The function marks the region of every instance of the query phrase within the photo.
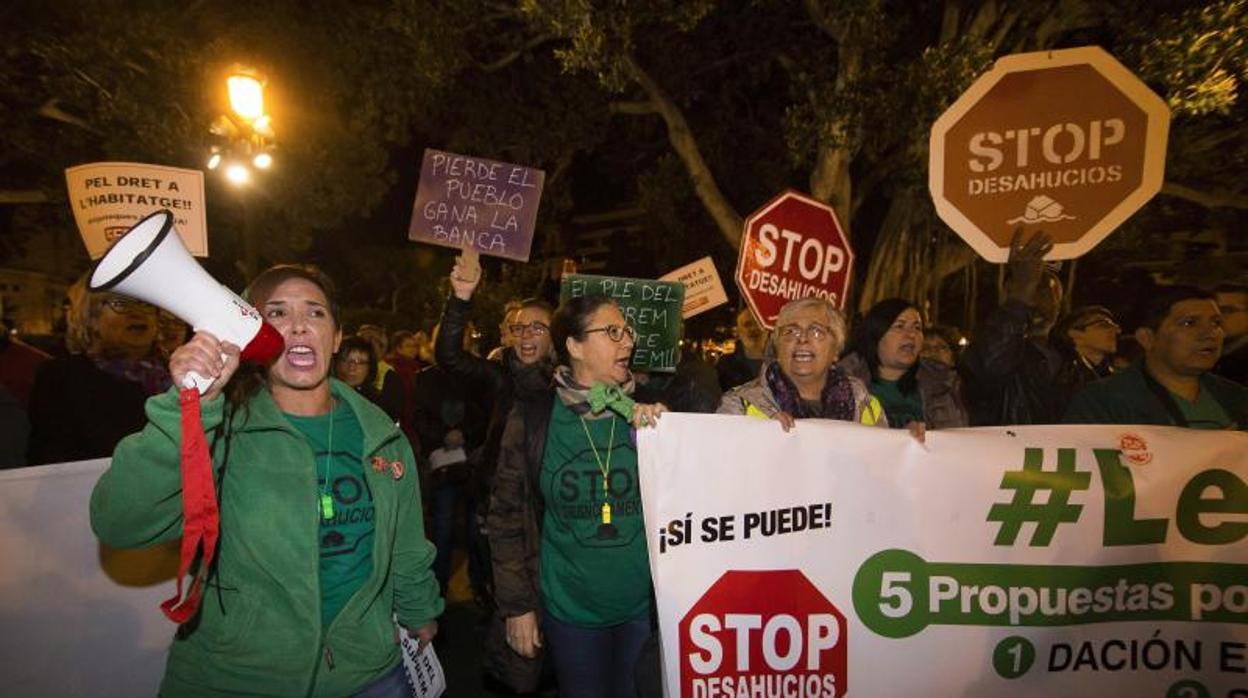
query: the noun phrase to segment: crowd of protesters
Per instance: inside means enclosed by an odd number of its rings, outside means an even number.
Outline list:
[[[581,297],[556,308],[540,298],[515,299],[503,309],[499,346],[487,351],[469,319],[482,275],[475,259],[459,259],[450,276],[450,296],[432,334],[364,325],[345,336],[332,283],[314,267],[278,266],[255,278],[245,295],[283,335],[287,351],[269,368],[239,367],[237,351],[141,302],[109,293],[90,294],[82,280],[70,289],[66,354],[53,358],[6,334],[0,335],[0,468],[114,456],[92,499],[92,524],[103,542],[119,546],[146,545],[180,536],[176,385],[189,370],[218,379],[203,401],[221,507],[222,542],[210,583],[217,598],[203,606],[198,629],[175,639],[161,695],[191,694],[202,688],[250,692],[296,680],[332,695],[384,695],[398,684],[389,615],[423,641],[432,640],[461,541],[472,596],[492,615],[483,657],[489,672],[521,694],[538,689],[545,657],[563,696],[636,695],[652,678],[654,611],[641,521],[634,431],[654,425],[665,411],[716,412],[777,420],[786,432],[803,419],[829,419],[912,432],[974,426],[1075,423],[1152,424],[1204,429],[1248,429],[1248,286],[1226,283],[1210,289],[1166,286],[1129,309],[1139,322],[1126,337],[1120,316],[1104,305],[1082,305],[1061,315],[1063,284],[1043,259],[1053,242],[1041,232],[1011,245],[1003,301],[966,340],[955,329],[929,326],[916,299],[882,299],[853,324],[830,302],[809,297],[786,304],[769,333],[744,309],[736,315],[735,348],[714,362],[687,350],[673,374],[633,372],[629,367],[635,336],[614,300]],[[367,510],[355,518],[330,513],[343,481],[368,491]],[[327,507],[315,537],[291,481],[316,482],[316,498]],[[295,637],[321,649],[316,660],[284,654]],[[293,549],[283,539],[304,529],[321,547]],[[227,654],[214,650],[226,636],[246,645]],[[618,471],[631,488],[608,487]],[[264,634],[242,631],[239,622],[267,628]]]

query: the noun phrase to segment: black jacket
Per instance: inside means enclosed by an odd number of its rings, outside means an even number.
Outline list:
[[[492,402],[480,456],[475,459],[471,475],[471,483],[480,503],[486,503],[498,460],[499,445],[507,417],[511,411],[517,393],[540,393],[550,390],[553,367],[547,362],[531,365],[522,364],[511,347],[504,350],[501,361],[489,361],[463,350],[463,337],[466,330],[469,301],[464,301],[452,295],[448,299],[442,316],[435,346],[436,364],[461,381],[472,394],[489,396]]]
[[[91,359],[81,354],[44,362],[37,372],[29,406],[31,429],[27,462],[32,465],[74,461],[111,456],[114,448],[123,437],[141,430],[147,422],[144,406],[148,396],[141,385],[112,375],[97,367]]]
[[[964,393],[973,426],[1040,424],[1060,424],[1067,397],[1055,388],[1062,363],[1061,356],[1046,344],[1028,337],[1029,309],[1019,301],[1009,300],[995,310],[977,330],[974,338],[962,356],[960,368],[964,379]]]
[[[671,373],[650,373],[646,384],[639,383],[633,398],[640,403],[663,403],[671,412],[714,413],[717,409],[722,397],[719,381],[714,368],[696,356],[683,356],[675,371]]]
[[[733,353],[721,356],[716,364],[716,370],[721,390],[726,392],[758,377],[762,363],[762,359],[751,359],[745,353],[740,340],[739,339]]]

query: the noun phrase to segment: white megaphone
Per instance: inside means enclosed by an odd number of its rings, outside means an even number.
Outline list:
[[[242,348],[241,359],[254,363],[269,363],[279,355],[284,345],[284,339],[250,304],[209,276],[187,251],[174,229],[172,211],[161,210],[142,219],[123,235],[97,263],[88,281],[90,291],[111,291],[144,301],[168,311],[186,322],[196,331],[207,331],[223,342],[229,342]],[[191,372],[185,379],[185,388],[196,388],[201,394],[205,393],[215,380]]]

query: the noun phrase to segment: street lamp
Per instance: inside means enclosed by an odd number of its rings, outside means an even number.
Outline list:
[[[226,182],[238,190],[240,221],[237,231],[242,254],[238,264],[245,278],[251,278],[258,269],[259,256],[258,239],[249,233],[250,221],[248,197],[245,188],[253,180],[253,168],[257,171],[269,170],[274,164],[273,152],[275,137],[271,116],[265,112],[264,81],[252,71],[235,69],[226,78],[228,107],[214,119],[209,129],[213,139],[206,164],[209,171],[220,171]]]
[[[216,139],[206,164],[209,170],[217,170],[224,164],[223,175],[228,182],[235,186],[246,185],[251,179],[251,167],[267,171],[275,162],[272,153],[275,136],[270,115],[264,112],[264,82],[252,72],[239,69],[232,72],[226,79],[229,109],[214,120],[209,130]]]

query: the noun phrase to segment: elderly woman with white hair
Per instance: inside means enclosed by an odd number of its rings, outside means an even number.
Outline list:
[[[831,302],[818,298],[805,298],[788,302],[781,310],[768,343],[767,355],[758,377],[724,394],[717,413],[738,414],[778,419],[787,431],[792,427],[794,419],[817,418],[854,422],[869,425],[888,426],[879,403],[860,380],[845,374],[835,363],[845,343],[847,332],[845,318]]]

